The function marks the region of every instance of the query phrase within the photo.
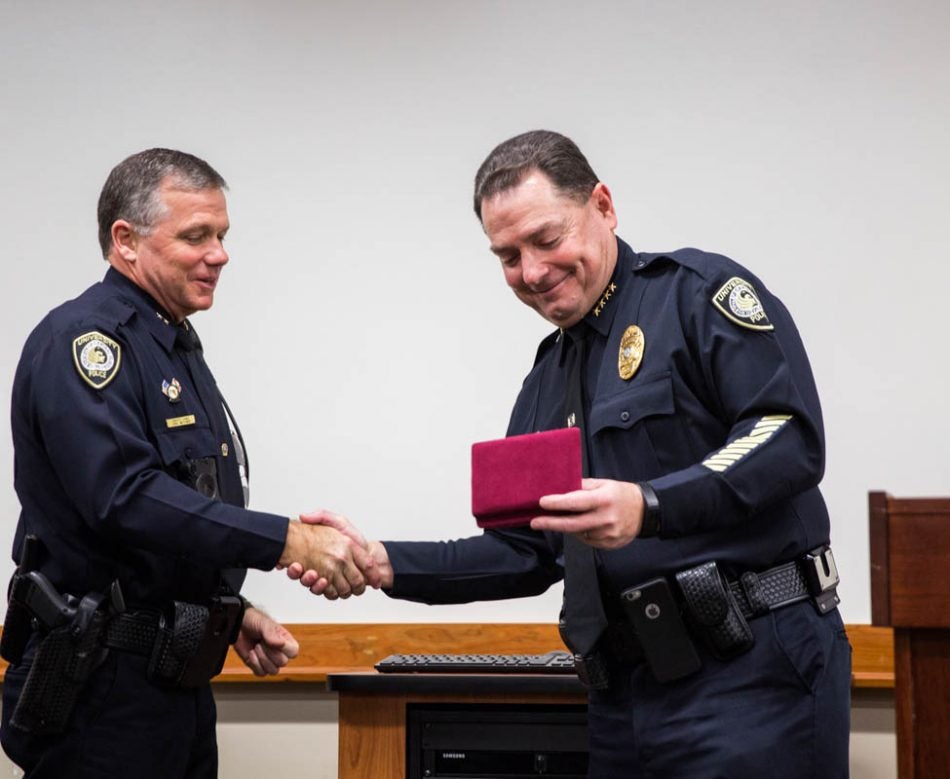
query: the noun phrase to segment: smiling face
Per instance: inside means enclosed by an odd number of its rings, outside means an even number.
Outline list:
[[[230,259],[222,244],[229,227],[225,197],[221,189],[190,190],[178,188],[174,179],[165,179],[159,190],[159,196],[164,207],[163,214],[152,227],[148,235],[143,235],[125,220],[117,220],[112,227],[113,245],[109,260],[116,268],[148,293],[178,322],[196,311],[209,309],[213,303],[214,293],[222,268]]]
[[[520,300],[556,326],[567,328],[579,322],[597,301],[612,275],[617,255],[617,245],[614,233],[617,221],[610,192],[604,184],[598,182],[587,201],[582,203],[559,192],[546,175],[536,170],[528,173],[518,184],[483,201],[481,214],[483,227],[491,243],[491,249],[501,261],[506,281]]]

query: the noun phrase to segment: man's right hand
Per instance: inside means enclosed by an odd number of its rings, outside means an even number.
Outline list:
[[[373,562],[373,570],[378,579],[378,583],[373,583],[374,587],[388,588],[392,586],[394,575],[385,546],[379,541],[368,542],[359,530],[343,515],[326,510],[319,510],[308,514],[300,515],[301,522],[306,524],[328,526],[347,536],[352,542],[367,552]],[[317,570],[296,562],[287,567],[287,574],[290,579],[298,580],[314,594],[322,595],[331,600],[344,596],[339,593],[333,582],[323,575]]]
[[[315,572],[326,584],[326,589],[337,597],[346,598],[353,594],[359,595],[363,593],[367,584],[373,587],[380,587],[381,577],[373,557],[359,544],[329,525],[290,521],[284,550],[278,562],[279,567],[293,567]]]

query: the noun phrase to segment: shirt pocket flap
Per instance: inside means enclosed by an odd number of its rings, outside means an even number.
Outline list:
[[[590,423],[592,435],[606,428],[628,429],[641,420],[651,416],[672,414],[674,410],[674,399],[672,373],[666,372],[639,382],[630,388],[602,399],[597,399],[592,406]]]
[[[179,427],[168,430],[157,432],[158,446],[162,460],[166,465],[187,460],[194,460],[218,455],[218,445],[212,430],[207,427],[192,427]]]

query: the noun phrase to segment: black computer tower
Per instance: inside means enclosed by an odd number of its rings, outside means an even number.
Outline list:
[[[586,779],[588,762],[587,719],[586,706],[562,704],[407,704],[407,779],[428,779],[436,777],[451,777],[469,779],[525,779],[543,776],[561,779]]]

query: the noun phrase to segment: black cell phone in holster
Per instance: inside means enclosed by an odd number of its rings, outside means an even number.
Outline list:
[[[662,577],[624,590],[621,594],[621,604],[628,618],[634,626],[648,664],[657,680],[662,683],[673,681],[694,673],[700,669],[701,662],[668,582]]]

